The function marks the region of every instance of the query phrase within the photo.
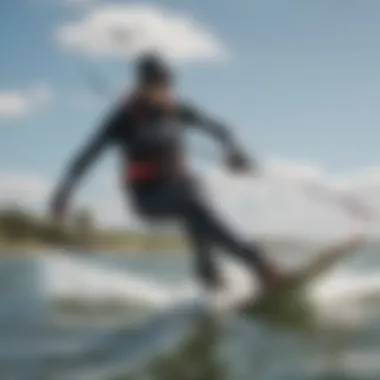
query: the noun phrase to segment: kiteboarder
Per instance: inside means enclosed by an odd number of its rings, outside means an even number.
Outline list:
[[[178,99],[174,94],[175,76],[169,64],[159,55],[150,53],[139,57],[136,67],[136,82],[134,91],[122,99],[78,154],[74,156],[57,187],[53,195],[51,210],[53,218],[57,221],[62,221],[66,213],[71,195],[88,168],[103,151],[106,147],[113,146],[119,150],[122,160],[122,181],[123,187],[137,214],[147,220],[154,220],[159,223],[165,219],[174,220],[183,227],[192,245],[198,275],[205,286],[213,290],[224,283],[215,261],[215,249],[222,249],[245,263],[253,274],[257,274],[265,288],[279,281],[280,276],[274,266],[264,254],[257,243],[247,243],[238,238],[215,213],[199,188],[195,179],[187,166],[184,151],[185,130],[197,128],[209,134],[221,143],[228,168],[237,173],[255,170],[254,164],[238,145],[224,125],[203,111]]]

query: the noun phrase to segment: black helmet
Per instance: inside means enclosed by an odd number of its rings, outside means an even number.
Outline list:
[[[143,55],[138,59],[136,67],[136,71],[137,77],[139,82],[143,84],[153,84],[160,83],[167,84],[171,83],[173,78],[173,74],[169,65],[160,55],[152,53],[148,53]]]

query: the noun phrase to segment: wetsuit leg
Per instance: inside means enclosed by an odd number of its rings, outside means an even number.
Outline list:
[[[194,254],[195,270],[197,276],[207,288],[212,288],[217,286],[220,282],[220,278],[214,251],[215,245],[207,232],[195,219],[188,216],[189,213],[191,200],[196,191],[193,181],[188,181],[186,185],[182,182],[170,182],[157,187],[151,191],[138,193],[137,204],[135,203],[140,214],[152,221],[159,223],[166,219],[175,220],[181,224]]]
[[[220,272],[215,257],[214,247],[212,242],[202,229],[198,228],[197,225],[187,221],[184,222],[189,241],[194,253],[195,267],[196,274],[206,287],[207,288],[214,288],[221,284]]]
[[[140,210],[146,215],[150,215],[159,221],[160,219],[168,216],[182,222],[187,234],[191,240],[195,248],[199,271],[207,282],[217,276],[215,267],[212,263],[211,248],[218,246],[242,261],[253,270],[257,271],[258,275],[265,279],[268,269],[268,265],[261,250],[257,244],[248,244],[242,241],[216,216],[211,208],[207,204],[193,180],[185,179],[180,181],[174,181],[163,184],[152,191],[145,194],[140,193],[139,198]]]
[[[184,216],[188,224],[193,226],[194,229],[203,231],[203,235],[208,237],[208,238],[214,245],[226,250],[229,253],[242,261],[252,269],[257,271],[258,275],[265,279],[267,272],[269,268],[262,251],[257,244],[248,244],[237,238],[231,230],[227,228],[221,220],[216,216],[212,210],[207,207],[199,197],[191,196],[186,202],[183,208]]]
[[[221,248],[231,255],[244,262],[252,271],[256,271],[262,280],[266,281],[269,270],[269,263],[265,257],[263,252],[257,243],[249,244],[238,238],[223,222],[214,212],[209,206],[197,186],[196,182],[189,179],[173,187],[175,195],[174,198],[178,200],[172,204],[175,204],[180,214],[185,221],[185,227],[189,228],[188,232],[189,236],[194,236],[194,230],[200,236],[207,240],[209,245]],[[201,255],[202,251],[197,254]]]

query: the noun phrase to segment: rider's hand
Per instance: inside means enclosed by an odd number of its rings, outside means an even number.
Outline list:
[[[232,151],[227,155],[226,160],[226,164],[229,170],[230,170],[235,173],[245,173],[252,170],[252,163],[249,158],[245,155],[238,151]]]

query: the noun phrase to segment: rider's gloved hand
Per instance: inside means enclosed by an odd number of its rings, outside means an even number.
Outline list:
[[[237,150],[233,150],[229,152],[228,153],[226,159],[226,165],[229,170],[234,173],[246,173],[255,170],[255,166],[251,159],[248,156]]]

